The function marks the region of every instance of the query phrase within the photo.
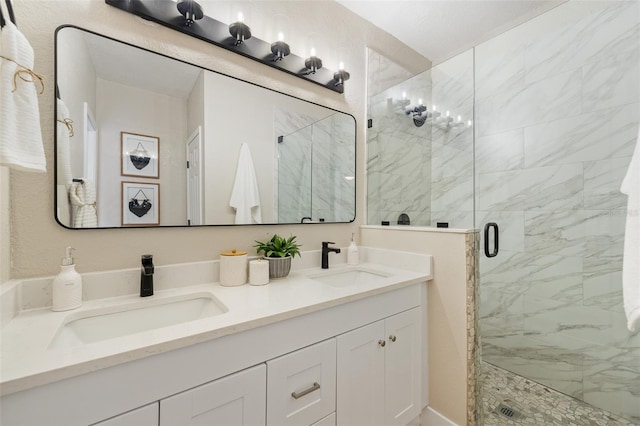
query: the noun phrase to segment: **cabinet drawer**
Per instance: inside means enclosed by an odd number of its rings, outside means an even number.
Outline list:
[[[336,359],[336,346],[335,339],[331,339],[280,357],[267,362],[267,424],[280,426],[291,425],[310,425],[322,419],[335,411]]]

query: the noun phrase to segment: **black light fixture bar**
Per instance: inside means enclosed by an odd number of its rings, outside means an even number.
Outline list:
[[[177,3],[171,0],[105,0],[105,3],[127,12],[210,43],[259,62],[263,64],[319,85],[338,93],[344,93],[343,84],[335,85],[334,72],[325,68],[317,69],[315,73],[309,73],[309,69],[305,67],[305,58],[296,55],[291,53],[282,60],[276,61],[271,49],[272,43],[264,41],[253,36],[242,43],[236,45],[236,39],[229,33],[229,25],[214,19],[205,15],[201,18],[188,25],[187,20],[178,12]]]

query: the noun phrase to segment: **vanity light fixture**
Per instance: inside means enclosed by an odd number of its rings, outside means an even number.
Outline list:
[[[104,0],[106,4],[198,39],[212,44],[268,66],[318,85],[337,93],[344,93],[344,82],[348,80],[350,74],[343,70],[336,72],[322,67],[322,60],[313,54],[309,57],[300,56],[291,52],[289,45],[281,39],[274,42],[268,42],[252,36],[250,27],[244,22],[244,17],[240,14],[236,22],[229,24],[217,20],[204,14],[202,7],[194,0]],[[178,11],[185,19],[176,16],[176,2]]]
[[[335,81],[334,85],[337,86],[343,86],[344,82],[350,79],[350,75],[348,72],[344,70],[344,63],[340,61],[338,69],[339,68],[338,72],[334,73],[334,81]]]
[[[182,0],[178,2],[177,7],[178,11],[185,17],[187,27],[191,27],[196,20],[202,19],[204,15],[202,7],[194,0]]]
[[[284,36],[281,31],[278,35],[278,41],[271,44],[271,51],[274,56],[274,61],[281,61],[285,57],[290,54],[290,48],[288,44],[284,42]]]
[[[305,60],[305,67],[308,71],[307,70],[306,74],[315,74],[318,70],[322,68],[322,60],[316,56],[316,52],[315,48],[311,48],[310,53],[310,57]]]
[[[241,11],[238,14],[237,21],[229,25],[229,32],[235,40],[234,45],[238,46],[244,43],[244,41],[250,39],[252,35],[251,34],[250,27],[244,23],[244,17]]]

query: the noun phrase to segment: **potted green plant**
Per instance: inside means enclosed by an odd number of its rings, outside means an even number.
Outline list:
[[[254,245],[258,254],[264,253],[263,257],[269,261],[269,274],[270,278],[280,278],[285,277],[289,274],[291,266],[291,259],[296,256],[300,256],[299,245],[296,241],[296,236],[291,236],[287,238],[280,237],[278,234],[274,234],[272,238],[266,242],[254,241],[258,244]]]

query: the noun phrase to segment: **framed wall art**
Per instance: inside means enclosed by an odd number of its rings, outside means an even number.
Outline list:
[[[122,202],[121,209],[121,222],[123,226],[148,225],[160,225],[160,215],[159,204],[160,200],[159,193],[159,184],[122,181],[121,198]]]
[[[159,178],[159,145],[160,141],[158,137],[144,135],[132,133],[121,132],[121,176],[131,176],[149,178]]]

